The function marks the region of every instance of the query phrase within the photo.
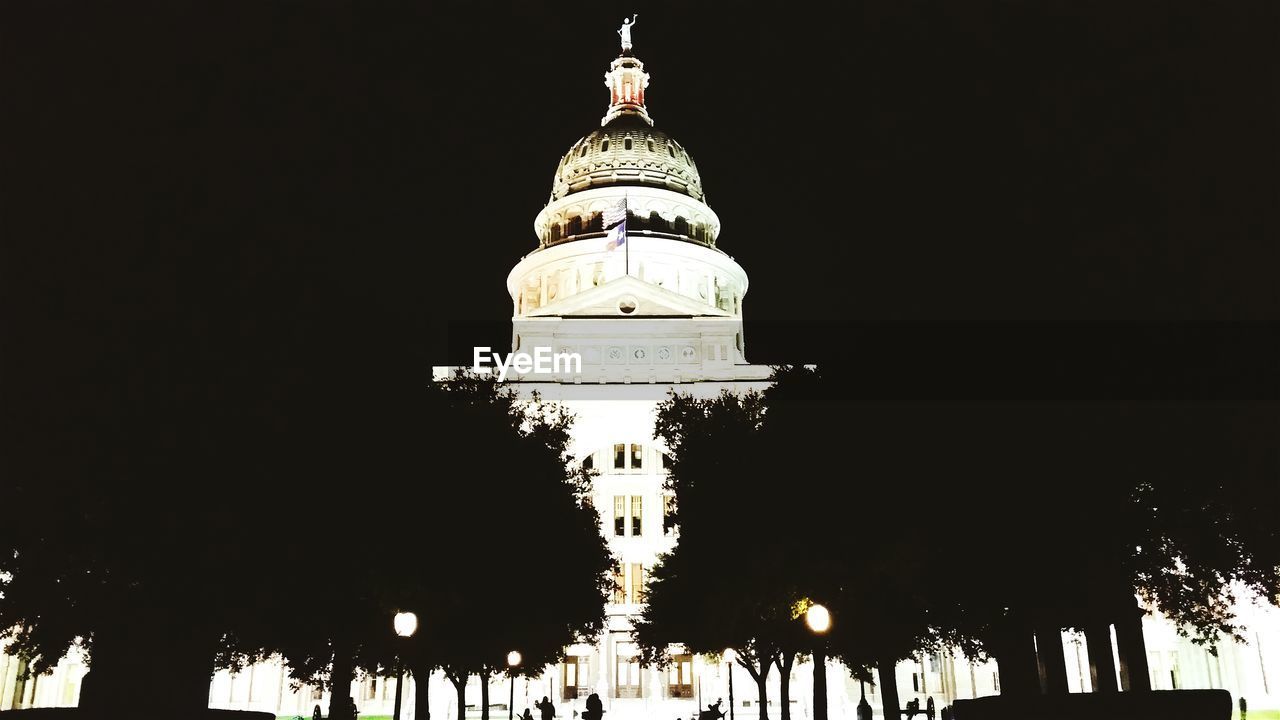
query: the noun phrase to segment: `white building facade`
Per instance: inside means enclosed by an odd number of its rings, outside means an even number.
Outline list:
[[[608,628],[598,639],[568,648],[566,660],[537,679],[515,681],[515,711],[519,713],[545,695],[553,699],[560,717],[575,718],[592,692],[600,695],[610,720],[695,718],[698,706],[729,698],[732,678],[735,717],[757,717],[755,685],[745,671],[689,654],[665,670],[641,667],[630,630],[644,599],[644,581],[659,556],[675,546],[679,531],[664,528],[666,449],[654,436],[655,408],[672,392],[703,396],[764,389],[771,371],[746,361],[742,313],[749,280],[742,267],[718,247],[721,221],[707,203],[696,165],[682,144],[655,127],[643,102],[650,77],[628,45],[604,75],[611,99],[601,125],[570,147],[556,168],[550,200],[533,222],[538,247],[517,262],[506,279],[513,310],[512,351],[532,353],[537,348],[580,356],[582,366],[507,376],[521,392],[566,405],[574,414],[573,456],[598,471],[591,496],[602,517],[602,531],[622,568],[608,611]],[[1251,708],[1280,707],[1280,615],[1272,609],[1240,608],[1250,626],[1250,644],[1225,643],[1216,657],[1178,636],[1171,624],[1156,615],[1143,619],[1153,688],[1226,688],[1249,699]],[[309,716],[315,704],[327,709],[330,695],[318,687],[291,688],[280,662],[266,662],[237,674],[217,673],[210,686],[210,707],[269,711],[282,716]],[[936,705],[999,692],[996,666],[936,653],[901,663],[896,674],[901,701],[934,699]],[[52,676],[23,680],[21,663],[0,653],[0,709],[74,705],[86,666],[79,656],[65,658]],[[350,689],[362,715],[391,715],[395,679],[363,678]],[[830,718],[853,718],[861,688],[833,661],[828,669]],[[1063,645],[1072,692],[1090,690],[1084,638],[1067,634]],[[792,669],[792,718],[812,718],[812,666],[801,662]],[[438,673],[430,679],[431,714],[438,718],[455,718],[457,700],[453,686]],[[489,694],[494,720],[507,714],[508,680],[495,677]],[[414,719],[428,717],[413,701],[413,680],[406,681],[404,717]],[[478,678],[467,691],[468,716],[480,716]],[[770,675],[770,715],[779,718],[777,672]],[[874,686],[866,694],[877,715],[881,710]],[[434,368],[436,379],[448,375],[450,368]],[[145,695],[144,672],[138,694]]]

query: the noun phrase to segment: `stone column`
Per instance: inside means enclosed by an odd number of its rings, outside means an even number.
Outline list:
[[[1025,697],[1040,694],[1038,671],[1038,661],[1035,650],[1033,632],[1020,626],[1015,626],[1006,630],[1003,637],[998,638],[996,648],[997,669],[1001,695]]]
[[[1094,692],[1117,692],[1116,669],[1112,651],[1109,623],[1095,622],[1085,627],[1085,633],[1090,669],[1090,678]]]
[[[1122,690],[1143,692],[1151,690],[1150,674],[1142,626],[1143,610],[1135,605],[1132,611],[1115,623],[1116,641],[1120,664],[1120,681]]]
[[[1060,695],[1069,693],[1069,688],[1066,671],[1064,648],[1060,629],[1056,627],[1048,627],[1037,630],[1036,634],[1037,656],[1038,654],[1041,686],[1044,692],[1051,695]]]

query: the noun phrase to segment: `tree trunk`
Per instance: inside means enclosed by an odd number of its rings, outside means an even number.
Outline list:
[[[878,677],[880,685],[880,693],[882,701],[883,720],[900,720],[901,707],[896,684],[896,660],[887,659],[881,661],[878,666]]]
[[[479,674],[481,689],[481,702],[482,706],[481,715],[481,720],[489,720],[489,689],[490,674],[488,670],[484,670]]]
[[[414,681],[414,714],[415,720],[430,720],[429,695],[430,670],[423,668],[413,668],[412,673]]]
[[[1052,695],[1064,695],[1069,693],[1064,650],[1060,628],[1047,626],[1036,631],[1036,643],[1042,689],[1044,693]]]
[[[459,676],[449,673],[447,675],[455,687],[457,695],[457,701],[456,720],[465,720],[465,693],[468,676],[466,673]]]
[[[1141,621],[1144,614],[1140,607],[1134,606],[1131,614],[1121,618],[1115,623],[1117,648],[1119,656],[1121,688],[1126,691],[1147,692],[1151,690],[1151,681],[1147,655]]]
[[[778,667],[780,674],[779,678],[780,684],[780,716],[781,720],[790,720],[791,716],[790,711],[790,690],[789,683],[792,667],[795,657],[794,653],[787,652],[778,657]]]
[[[813,720],[828,720],[826,676],[826,657],[823,651],[820,649],[813,652]]]
[[[93,632],[90,666],[91,672],[84,678],[78,706],[107,717],[158,718],[188,717],[203,713],[208,708],[209,691],[218,639],[216,634],[194,632],[189,628],[176,631],[184,624],[162,612],[140,607],[121,616],[108,627]],[[140,674],[146,671],[146,703],[139,706]]]
[[[740,658],[739,663],[746,668],[757,685],[758,697],[758,712],[759,720],[768,720],[767,677],[772,665],[772,658],[766,658],[760,661],[760,666],[758,670],[752,663],[745,661]]]
[[[355,720],[357,714],[354,701],[350,694],[351,690],[351,684],[354,678],[354,659],[347,644],[335,641],[330,677],[331,693],[329,712],[329,720]]]
[[[1116,680],[1116,671],[1112,648],[1109,623],[1101,622],[1094,622],[1085,627],[1085,632],[1090,668],[1091,681],[1094,692],[1114,692],[1118,690]]]

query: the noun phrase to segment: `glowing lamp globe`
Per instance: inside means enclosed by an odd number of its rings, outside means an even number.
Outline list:
[[[401,637],[410,637],[415,633],[418,626],[418,622],[416,614],[411,612],[400,612],[395,615],[393,623],[396,634]]]
[[[812,604],[805,613],[805,621],[811,631],[819,634],[827,632],[831,625],[831,617],[829,611],[823,606],[819,604]]]
[[[521,662],[522,658],[521,654],[517,651],[513,650],[507,654],[507,662],[509,666],[514,667],[518,666]]]
[[[727,648],[722,654],[723,660],[727,663],[732,664],[736,659],[736,652],[731,648]]]

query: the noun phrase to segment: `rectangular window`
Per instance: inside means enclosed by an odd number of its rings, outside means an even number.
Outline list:
[[[641,470],[643,467],[643,447],[639,444],[631,444],[631,470]]]
[[[672,663],[668,669],[668,696],[674,698],[694,698],[694,686],[692,678],[692,654],[682,654],[673,656]]]
[[[562,700],[571,701],[581,697],[585,697],[590,691],[589,685],[588,656],[567,656],[563,664],[562,685]]]
[[[644,602],[644,570],[643,565],[636,563],[630,564],[631,574],[631,580],[629,596],[629,602],[639,604]]]
[[[673,495],[666,495],[664,494],[662,498],[663,508],[663,534],[669,536],[674,534],[675,528],[672,519],[672,507],[674,499]]]
[[[622,566],[618,566],[615,571],[614,576],[614,580],[613,603],[618,604],[622,604],[626,602],[626,586],[624,574],[624,570]]]
[[[589,455],[582,461],[582,467],[587,470],[590,470],[594,468],[594,455]]]
[[[631,536],[642,536],[642,496],[631,496]]]
[[[626,496],[614,496],[614,536],[625,536],[626,512],[625,506],[626,500]]]
[[[618,470],[625,469],[626,453],[626,444],[614,444],[614,462],[613,467]]]
[[[668,453],[659,453],[661,460],[661,467],[665,470],[669,470],[672,464],[671,457]]]
[[[636,698],[641,697],[641,673],[639,659],[633,645],[620,643],[616,648],[615,685],[615,698]]]

